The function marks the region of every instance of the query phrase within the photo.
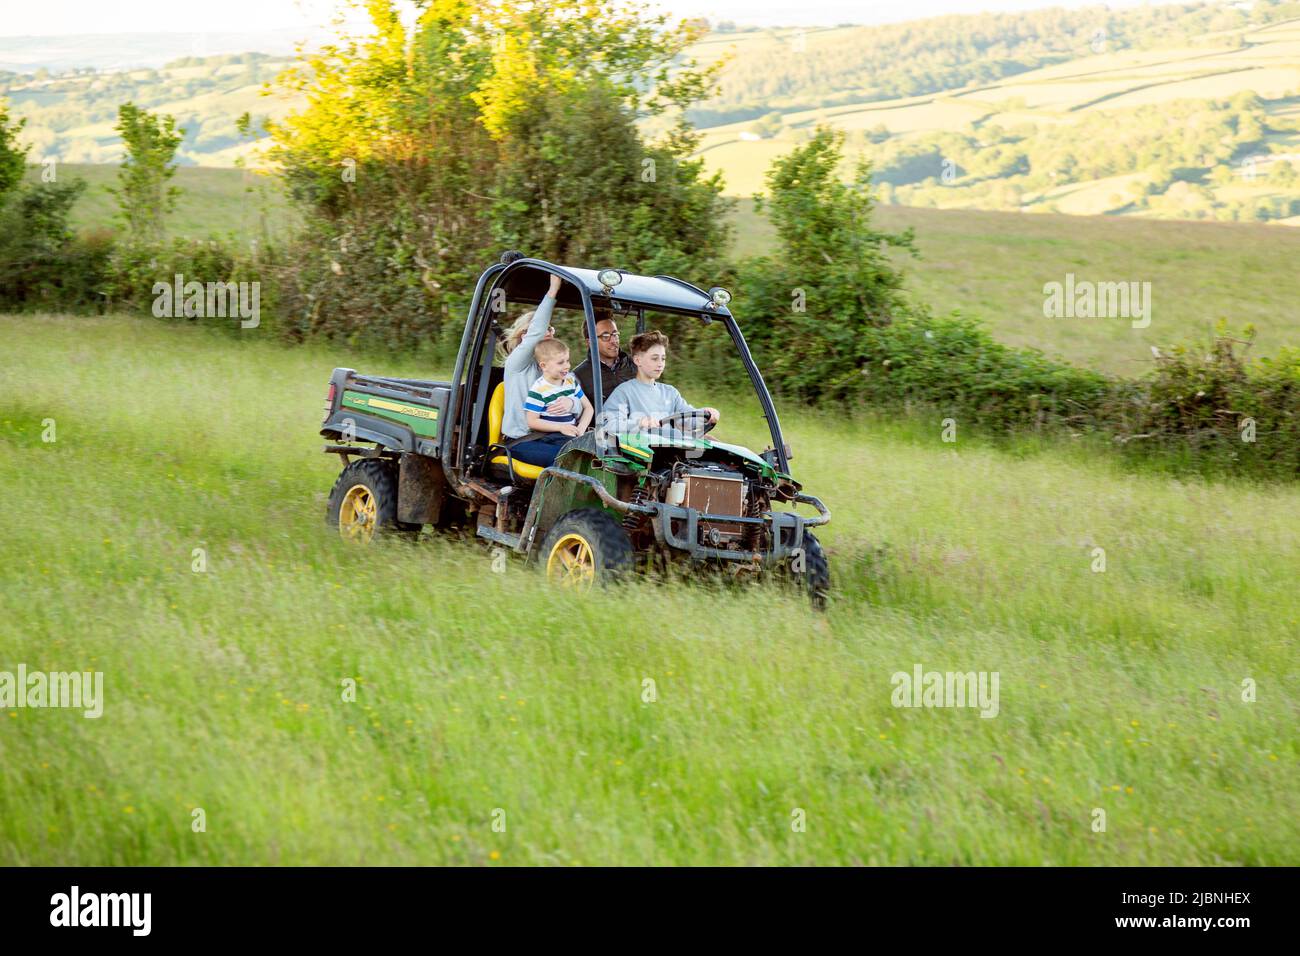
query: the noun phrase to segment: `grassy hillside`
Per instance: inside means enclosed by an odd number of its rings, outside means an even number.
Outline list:
[[[883,205],[876,207],[879,224],[891,230],[915,227],[921,259],[901,258],[911,290],[940,313],[955,310],[983,319],[1001,341],[1037,347],[1079,364],[1129,376],[1141,371],[1151,355],[1149,347],[1196,339],[1225,317],[1234,329],[1252,323],[1259,332],[1254,354],[1269,355],[1300,340],[1300,316],[1280,304],[1300,299],[1300,233],[1260,224],[1176,223],[1126,218],[1020,214],[971,210],[940,210]],[[181,167],[173,181],[182,191],[168,226],[175,235],[195,237],[232,233],[242,242],[258,238],[266,227],[274,236],[288,233],[292,212],[275,179],[242,170]],[[1152,282],[1153,310],[1150,327],[1136,330],[1124,319],[1044,319],[1043,284],[1064,279],[1070,271],[1080,280]],[[67,164],[58,167],[60,177],[80,176],[91,185],[74,210],[74,221],[80,228],[110,226],[117,204],[106,188],[116,182],[116,166]],[[773,250],[774,230],[746,199],[737,203],[734,254],[763,254]],[[737,302],[738,315],[745,316],[745,303]]]
[[[288,350],[260,340],[144,320],[0,317],[10,359],[0,395],[0,452],[15,519],[0,542],[4,668],[101,669],[107,698],[98,721],[54,709],[0,713],[0,862],[7,864],[578,864],[1297,864],[1297,627],[1300,623],[1300,491],[1127,476],[1071,447],[1041,446],[1008,456],[961,435],[956,446],[939,442],[939,423],[841,420],[784,410],[798,476],[835,511],[827,540],[839,599],[824,618],[782,591],[638,582],[618,593],[577,601],[517,565],[495,575],[483,550],[443,539],[349,551],[322,528],[323,503],[336,469],[315,433],[329,367],[342,363],[393,374],[434,371],[320,346]],[[1000,713],[892,707],[891,674],[923,668],[1000,673]],[[343,678],[359,681],[355,704],[340,699]],[[1245,677],[1258,683],[1257,702],[1240,700]],[[53,418],[57,441],[42,443],[43,420]],[[656,681],[657,701],[642,702],[644,679]],[[1093,573],[1096,547],[1106,549],[1106,572]],[[194,809],[204,809],[207,832],[192,831]],[[1106,832],[1092,831],[1096,808],[1107,812]],[[806,812],[806,833],[791,830],[795,810]],[[206,551],[207,571],[194,572],[195,548]]]
[[[1269,355],[1300,342],[1300,315],[1285,305],[1300,296],[1300,233],[1264,225],[1228,223],[1182,223],[1110,218],[878,206],[875,215],[881,227],[895,231],[914,226],[921,258],[900,257],[909,289],[938,312],[957,310],[984,320],[998,339],[1011,344],[1033,346],[1076,363],[1122,375],[1137,375],[1151,358],[1150,347],[1201,339],[1222,318],[1235,330],[1250,322],[1259,330],[1253,355]],[[1151,282],[1152,322],[1143,330],[1124,319],[1045,318],[1043,286],[1049,282],[1064,282],[1068,272],[1078,280]],[[760,255],[772,250],[775,237],[769,222],[742,200],[737,209],[737,252]],[[739,315],[744,316],[744,302],[735,303]]]
[[[168,230],[173,235],[197,238],[232,234],[242,241],[258,238],[266,231],[272,236],[283,236],[291,232],[293,212],[277,179],[249,170],[200,167],[178,167],[171,183],[180,190],[175,209],[168,218]],[[115,228],[113,220],[119,209],[116,198],[107,190],[118,185],[118,166],[114,164],[86,164],[66,163],[55,166],[57,178],[64,179],[82,178],[88,186],[73,208],[73,225],[82,229]],[[40,166],[30,166],[27,179],[37,182],[43,173]]]
[[[182,164],[233,167],[237,159],[251,157],[255,145],[237,132],[236,119],[246,111],[251,115],[254,130],[261,131],[265,118],[281,118],[297,106],[299,98],[266,91],[267,85],[291,62],[288,58],[255,53],[203,57],[185,56],[157,69],[70,70],[57,74],[0,74],[0,98],[8,99],[13,114],[28,120],[21,140],[31,147],[31,159],[38,161],[53,157],[64,163],[110,163],[122,158],[121,140],[114,128],[120,104],[129,101],[152,112],[171,114],[185,134],[177,155]]]

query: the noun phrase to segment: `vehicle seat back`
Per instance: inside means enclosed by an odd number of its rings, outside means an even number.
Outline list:
[[[505,402],[505,383],[501,382],[495,387],[489,404],[488,421],[489,444],[498,444],[502,442],[502,426]],[[534,481],[539,476],[544,468],[534,465],[516,460],[514,464],[514,476]],[[504,455],[497,455],[490,459],[492,464],[508,465],[510,460]]]

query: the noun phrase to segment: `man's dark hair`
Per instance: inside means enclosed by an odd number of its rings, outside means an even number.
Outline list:
[[[593,306],[593,316],[594,320],[593,325],[597,325],[602,321],[615,321],[616,317],[611,309],[606,306]],[[589,335],[587,326],[585,322],[581,323],[584,340],[589,340]]]

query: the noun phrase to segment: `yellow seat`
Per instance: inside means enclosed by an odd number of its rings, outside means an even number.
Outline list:
[[[505,396],[504,381],[494,388],[488,411],[489,444],[499,444],[502,440],[502,424],[504,412]],[[544,467],[515,460],[513,472],[517,477],[536,481]],[[505,455],[497,455],[490,460],[492,464],[508,465],[510,461]]]

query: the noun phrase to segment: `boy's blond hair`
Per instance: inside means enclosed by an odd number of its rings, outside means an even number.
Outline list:
[[[560,340],[553,338],[539,341],[534,348],[534,360],[540,365],[569,352],[567,344]]]

